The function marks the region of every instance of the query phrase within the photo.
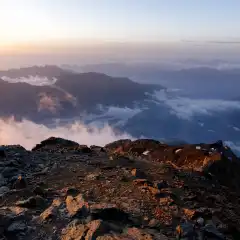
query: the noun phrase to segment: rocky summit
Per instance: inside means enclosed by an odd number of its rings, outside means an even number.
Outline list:
[[[145,240],[163,240],[172,239],[199,240],[210,239],[214,240],[229,239],[240,239],[240,163],[238,158],[231,150],[220,141],[210,144],[169,146],[156,140],[144,139],[134,141],[128,140],[122,140],[111,143],[103,147],[82,145],[65,139],[51,137],[29,151],[18,145],[0,147],[0,239],[53,240]]]

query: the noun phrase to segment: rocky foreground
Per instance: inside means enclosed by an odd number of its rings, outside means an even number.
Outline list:
[[[20,146],[0,146],[0,239],[55,240],[135,240],[200,239],[240,239],[240,161],[229,148],[224,146],[221,141],[213,144],[207,144],[176,146],[169,146],[153,140],[122,140],[109,144],[104,147],[93,146],[89,147],[70,141],[58,138],[49,138],[29,151]]]

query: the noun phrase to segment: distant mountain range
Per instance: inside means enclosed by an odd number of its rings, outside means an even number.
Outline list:
[[[50,126],[58,119],[58,124],[70,123],[78,120],[86,124],[100,127],[107,123],[117,131],[126,132],[136,138],[144,137],[173,142],[187,142],[191,143],[204,142],[210,142],[222,139],[230,144],[233,149],[240,151],[240,103],[238,97],[227,99],[215,99],[208,91],[208,86],[224,92],[225,83],[224,76],[214,70],[204,69],[181,70],[176,78],[181,78],[182,83],[193,85],[189,76],[199,76],[192,82],[200,82],[194,89],[197,93],[199,85],[205,85],[207,98],[190,97],[194,95],[184,95],[158,84],[148,84],[135,82],[126,77],[112,77],[102,73],[91,72],[79,73],[53,66],[36,66],[27,68],[23,68],[0,72],[0,118],[14,116],[16,120],[26,119]],[[171,78],[175,73],[165,72],[164,79]],[[233,81],[237,82],[238,73],[231,73]],[[212,80],[201,82],[202,79],[212,79]],[[236,82],[231,88],[238,86]],[[173,79],[172,86],[176,86]]]
[[[151,100],[150,94],[163,88],[159,85],[147,84],[141,84],[134,82],[127,78],[121,78],[111,77],[104,74],[91,72],[87,73],[75,73],[61,69],[55,66],[47,66],[41,67],[35,66],[33,67],[9,70],[0,72],[0,77],[6,80],[0,80],[0,116],[14,116],[18,118],[26,118],[37,121],[49,118],[68,118],[78,116],[80,112],[85,111],[91,113],[98,111],[97,105],[102,105],[106,107],[110,106],[134,108],[139,105],[143,105],[145,100]],[[49,84],[38,86],[33,85],[31,81],[36,75],[41,82],[41,77],[49,80]],[[56,78],[56,83],[52,80]],[[5,79],[14,81],[9,82]]]
[[[124,76],[141,83],[151,83],[164,85],[166,87],[182,89],[186,93],[192,97],[207,98],[212,98],[231,99],[239,97],[240,80],[240,68],[233,68],[209,67],[205,66],[201,63],[197,63],[190,68],[188,63],[178,65],[174,68],[170,68],[170,64],[158,63],[133,63],[129,64],[125,63],[104,63],[102,64],[91,64],[79,66],[63,66],[67,69],[86,72],[90,71],[94,71],[111,75],[112,76]]]

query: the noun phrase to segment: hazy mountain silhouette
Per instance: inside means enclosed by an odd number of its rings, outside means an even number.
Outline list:
[[[63,118],[64,117],[74,117],[78,115],[80,111],[94,111],[97,105],[125,107],[132,107],[139,103],[151,98],[144,93],[151,93],[155,90],[163,88],[157,85],[145,84],[140,84],[132,81],[126,78],[116,78],[108,76],[104,74],[94,73],[73,73],[54,66],[35,67],[35,66],[31,68],[24,68],[5,71],[0,73],[2,77],[19,78],[35,76],[47,77],[48,79],[57,78],[57,83],[45,86],[36,86],[25,83],[10,83],[0,79],[0,116],[8,116],[25,117],[34,120],[55,117]]]
[[[96,124],[101,126],[106,123],[118,131],[126,132],[136,138],[145,137],[179,142],[186,141],[191,143],[202,142],[209,142],[221,139],[235,143],[239,141],[240,123],[240,105],[237,98],[234,101],[218,99],[211,99],[212,95],[208,94],[208,86],[218,88],[225,85],[225,80],[217,70],[204,68],[198,69],[183,70],[176,72],[165,71],[164,78],[175,76],[175,81],[178,77],[180,82],[184,83],[184,79],[190,76],[198,75],[198,80],[194,79],[193,82],[205,85],[205,90],[207,95],[206,99],[201,99],[185,97],[179,95],[160,85],[148,84],[141,84],[124,77],[113,77],[100,73],[93,72],[83,73],[78,73],[52,66],[36,67],[1,72],[3,77],[17,78],[14,83],[0,80],[0,118],[13,116],[18,120],[23,119],[28,119],[37,123],[49,124],[59,119],[61,124],[72,122],[76,119],[82,121],[86,124]],[[36,75],[48,85],[35,86],[26,82],[31,82],[31,78]],[[220,76],[211,82],[204,81],[202,84],[201,79],[207,78],[207,76]],[[237,79],[237,72],[231,75]],[[53,82],[53,77],[58,80]],[[20,80],[25,82],[15,82]],[[220,86],[216,83],[221,82]],[[49,80],[50,84],[45,81]]]
[[[125,76],[142,83],[147,83],[161,84],[167,87],[174,88],[178,88],[183,90],[192,97],[217,98],[232,99],[239,96],[240,80],[240,68],[231,68],[211,67],[201,66],[202,63],[196,62],[195,67],[189,67],[188,61],[177,65],[173,61],[172,65],[168,63],[151,64],[147,63],[117,64],[118,63],[91,64],[79,67],[78,69],[75,65],[75,70],[84,71],[94,71],[104,73],[113,76]],[[227,66],[227,62],[223,64]]]

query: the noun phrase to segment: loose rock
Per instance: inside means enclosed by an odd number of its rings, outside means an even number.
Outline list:
[[[89,210],[89,206],[87,202],[84,199],[81,193],[75,197],[71,196],[67,196],[66,201],[66,205],[68,212],[71,217],[73,217],[77,215],[82,216],[86,216],[88,214]]]
[[[46,205],[46,200],[39,196],[34,196],[36,197],[31,197],[26,200],[20,201],[17,202],[16,205],[17,206],[25,208],[44,208]]]

